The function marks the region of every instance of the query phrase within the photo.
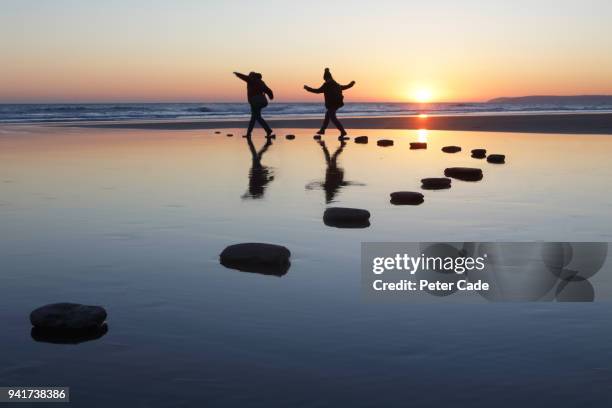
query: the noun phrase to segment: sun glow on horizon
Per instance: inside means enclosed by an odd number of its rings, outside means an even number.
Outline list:
[[[432,101],[433,97],[433,92],[428,88],[424,87],[420,87],[412,91],[411,95],[410,96],[411,100],[418,103],[428,103]]]

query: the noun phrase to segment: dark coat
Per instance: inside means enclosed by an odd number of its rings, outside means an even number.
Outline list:
[[[325,105],[328,110],[336,110],[344,106],[343,97],[342,91],[351,88],[353,84],[345,85],[340,85],[334,79],[325,81],[323,85],[319,88],[311,88],[309,87],[305,88],[310,92],[315,93],[323,93],[324,95]]]
[[[247,95],[249,103],[253,106],[254,105],[262,107],[267,105],[267,101],[265,98],[266,94],[270,99],[274,98],[272,90],[268,87],[262,79],[261,74],[252,72],[248,75],[241,74],[239,73],[235,73],[237,77],[243,80],[247,83]]]

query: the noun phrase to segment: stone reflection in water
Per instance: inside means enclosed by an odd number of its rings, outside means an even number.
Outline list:
[[[267,186],[274,178],[274,173],[273,169],[262,164],[262,157],[272,144],[272,138],[266,138],[266,142],[258,152],[256,149],[251,138],[252,137],[245,137],[252,156],[252,164],[249,173],[249,183],[248,190],[242,197],[242,199],[258,199],[263,198]]]
[[[32,339],[38,342],[57,344],[76,344],[96,340],[104,336],[108,331],[108,325],[105,323],[97,327],[86,329],[51,329],[36,327],[31,328],[31,335]]]

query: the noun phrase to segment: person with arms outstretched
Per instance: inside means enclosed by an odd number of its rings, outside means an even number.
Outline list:
[[[251,137],[251,136],[256,120],[266,132],[266,137],[270,137],[274,134],[272,130],[261,115],[261,110],[268,105],[268,101],[266,95],[272,100],[274,98],[272,90],[263,82],[261,73],[251,72],[247,75],[236,72],[234,72],[235,75],[247,83],[247,95],[251,110],[251,116],[246,137]]]
[[[342,91],[350,88],[355,85],[355,80],[346,85],[341,85],[334,80],[330,72],[329,68],[325,68],[324,74],[323,76],[324,82],[322,86],[318,88],[312,88],[306,85],[303,86],[305,90],[312,93],[323,93],[324,95],[325,105],[327,110],[325,116],[321,129],[316,133],[320,134],[324,134],[328,125],[329,125],[330,119],[341,133],[339,138],[345,137],[347,133],[342,124],[338,119],[336,115],[337,110],[344,106]]]

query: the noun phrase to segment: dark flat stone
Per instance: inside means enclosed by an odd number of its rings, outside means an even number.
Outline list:
[[[423,190],[432,190],[447,189],[451,188],[451,178],[425,178],[421,180]]]
[[[471,149],[471,154],[472,158],[483,159],[486,157],[486,149],[473,149],[472,151]]]
[[[410,145],[410,149],[416,150],[417,149],[427,149],[427,143],[423,142],[411,142]]]
[[[356,143],[361,144],[367,144],[368,142],[368,136],[359,136],[354,139],[355,144]]]
[[[394,141],[392,140],[386,139],[382,139],[377,141],[377,145],[383,147],[393,146],[394,145]]]
[[[226,134],[227,137],[231,137],[235,136],[231,133]]]
[[[295,135],[291,134],[289,134],[284,137],[288,140],[292,140],[295,139]]]
[[[462,148],[458,146],[454,146],[450,145],[452,146],[443,146],[441,150],[446,153],[456,153],[461,151],[462,149]]]
[[[261,273],[261,274],[281,276],[287,273],[290,265],[290,259],[291,253],[286,247],[278,245],[263,243],[241,243],[226,247],[220,255],[220,263],[229,268],[247,272]]]
[[[105,322],[107,315],[105,309],[99,306],[90,306],[72,303],[56,303],[43,306],[32,311],[30,315],[30,321],[33,326],[44,329],[57,330],[79,330],[90,329],[101,326]]]
[[[314,135],[313,138],[315,140],[321,140],[321,135]]]
[[[504,164],[505,162],[505,155],[499,154],[490,154],[487,158],[487,162],[491,163],[500,164]]]
[[[464,181],[478,181],[483,178],[483,174],[481,169],[475,168],[455,167],[445,169],[444,174],[445,176],[450,177]]]
[[[403,191],[398,192],[394,192],[390,194],[391,198],[391,203],[395,205],[418,205],[424,203],[424,198],[423,194],[417,192]]]
[[[221,132],[220,131],[216,131],[213,133],[217,134],[221,134]]]
[[[369,217],[370,219],[370,212],[366,210],[362,209],[338,207],[330,207],[325,210],[323,220],[325,225],[340,228],[365,228],[370,226]]]

